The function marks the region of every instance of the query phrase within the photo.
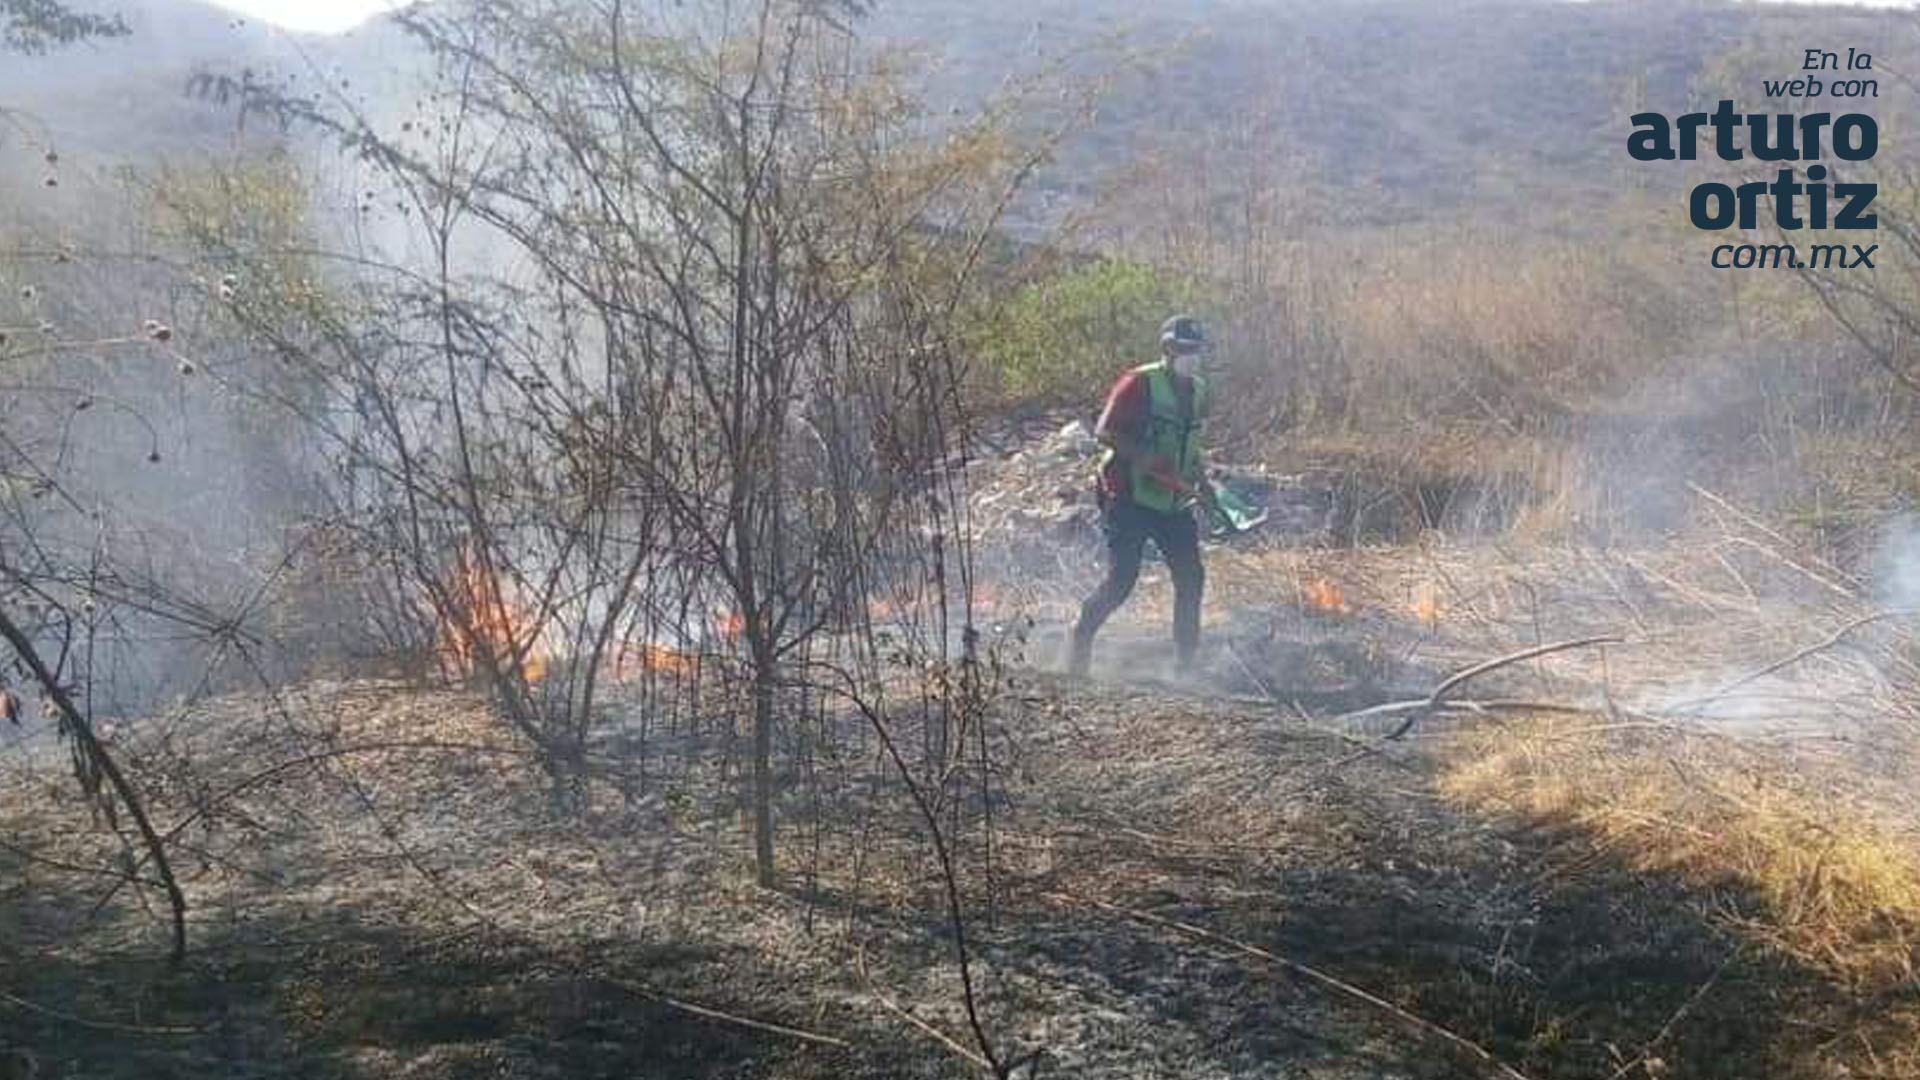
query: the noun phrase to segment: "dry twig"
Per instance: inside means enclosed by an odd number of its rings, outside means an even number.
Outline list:
[[[643,984],[609,976],[595,976],[606,983],[664,1005],[696,1016],[792,1038],[815,1044],[846,1048],[851,1044],[840,1038],[728,1012],[677,998]]]
[[[64,1022],[95,1030],[137,1034],[168,1035],[188,1035],[200,1033],[201,1029],[189,1027],[135,1025],[89,1019],[46,1006],[0,991],[0,999],[21,1009]]]
[[[1743,687],[1836,645],[1853,631],[1870,624],[1888,619],[1920,616],[1920,609],[1889,609],[1868,614],[1850,621],[1822,640],[1738,678],[1707,695],[1683,701],[1672,706],[1669,711],[1684,712],[1716,701]]]
[[[986,1058],[930,1023],[912,1014],[881,989],[868,970],[863,949],[856,954],[856,969],[870,992],[882,1006],[914,1027],[960,1058],[988,1072],[994,1071],[994,1065]]]

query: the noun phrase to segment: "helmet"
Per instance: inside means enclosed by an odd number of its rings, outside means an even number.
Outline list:
[[[1199,320],[1191,315],[1179,314],[1169,318],[1162,324],[1160,339],[1163,352],[1178,353],[1193,353],[1207,350],[1211,344]]]

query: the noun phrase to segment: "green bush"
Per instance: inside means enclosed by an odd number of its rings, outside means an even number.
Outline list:
[[[1123,369],[1152,359],[1156,354],[1160,322],[1178,310],[1206,316],[1212,308],[1199,281],[1136,262],[1102,260],[1055,273],[1024,286],[980,320],[973,335],[973,351],[999,392],[1019,402],[1048,403],[1081,401],[1105,391],[1108,383]]]

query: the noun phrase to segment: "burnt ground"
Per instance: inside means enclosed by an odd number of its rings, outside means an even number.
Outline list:
[[[990,716],[990,765],[939,808],[957,861],[982,1027],[1021,1076],[1128,1078],[1802,1077],[1907,1075],[1882,1016],[1920,1009],[1920,983],[1871,992],[1768,942],[1748,883],[1659,868],[1578,819],[1462,802],[1446,775],[1516,716],[1425,723],[1405,742],[1379,743],[1380,724],[1337,723],[1338,713],[1423,694],[1449,671],[1541,641],[1609,632],[1625,642],[1509,669],[1475,693],[1534,696],[1591,709],[1594,725],[1620,723],[1619,709],[1689,699],[1825,633],[1849,612],[1758,599],[1807,593],[1808,568],[1738,535],[1647,552],[1401,541],[1394,547],[1317,547],[1325,516],[1307,499],[1263,534],[1209,549],[1208,640],[1197,676],[1177,681],[1167,669],[1165,572],[1150,565],[1134,600],[1102,638],[1092,683],[1068,683],[1056,672],[1064,623],[1098,571],[1097,551],[1073,507],[1024,545],[989,546],[982,602],[1004,683]],[[785,733],[780,888],[756,888],[738,802],[740,745],[714,702],[657,715],[617,698],[607,706],[583,806],[557,803],[548,779],[474,692],[365,681],[303,685],[276,700],[242,695],[115,727],[114,747],[142,776],[193,905],[188,964],[168,969],[156,889],[116,887],[113,868],[136,858],[75,797],[59,751],[43,739],[0,749],[0,1077],[684,1077],[903,1078],[977,1075],[936,855],[908,796],[853,717]],[[1804,731],[1810,708],[1824,739],[1881,707],[1856,666],[1824,653],[1800,664],[1758,704],[1695,710],[1688,723],[1728,734]],[[1052,482],[1046,461],[1020,484]]]
[[[47,864],[112,865],[114,848],[63,791],[57,762],[10,761],[0,805],[1,1059],[16,1077],[940,1077],[975,1073],[920,1024],[966,1040],[956,967],[924,836],[880,770],[862,771],[856,750],[817,765],[835,784],[789,776],[783,888],[755,889],[727,787],[728,745],[690,730],[645,733],[646,755],[596,784],[585,810],[556,809],[543,779],[471,694],[363,682],[309,687],[277,708],[238,698],[123,733],[122,750],[162,775],[191,759],[197,784],[152,791],[163,822],[295,755],[337,755],[255,786],[176,840],[193,914],[194,953],[181,971],[166,968],[153,890],[112,889],[112,878]],[[1104,653],[1111,677],[1088,686],[1022,667],[1006,699],[991,825],[957,830],[983,1020],[1006,1058],[1035,1054],[1020,1075],[1092,1077],[1437,1077],[1521,1074],[1538,1077],[1834,1075],[1835,1043],[1871,1038],[1877,1003],[1753,943],[1726,914],[1743,904],[1737,883],[1713,888],[1637,867],[1567,825],[1473,814],[1447,801],[1434,783],[1449,751],[1441,736],[1383,748],[1299,710],[1135,678],[1161,640],[1149,612],[1116,627]],[[1311,968],[1380,1000],[1335,989],[1274,958]],[[1486,1049],[1496,1066],[1408,1015]],[[391,748],[429,738],[461,749]],[[636,744],[631,728],[604,752]]]

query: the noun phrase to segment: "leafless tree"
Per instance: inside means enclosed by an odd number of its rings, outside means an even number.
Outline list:
[[[343,101],[274,97],[257,83],[236,84],[245,106],[328,132],[367,167],[369,202],[396,206],[404,255],[377,239],[296,266],[209,229],[196,234],[216,300],[246,335],[303,375],[251,390],[292,411],[336,452],[330,515],[448,654],[489,685],[504,717],[537,747],[556,779],[577,791],[606,683],[640,676],[636,708],[665,709],[693,694],[739,710],[747,742],[743,792],[759,883],[776,886],[784,739],[839,739],[840,721],[859,722],[881,746],[925,825],[940,866],[978,1054],[1005,1073],[973,994],[965,929],[960,788],[990,782],[992,665],[973,622],[963,474],[969,434],[953,326],[994,225],[1059,131],[1019,131],[1020,99],[931,131],[885,55],[858,42],[851,5],[767,0],[732,11],[609,1],[601,5],[483,2],[456,13],[410,12],[401,21],[438,59],[439,89],[423,114],[385,131]],[[329,280],[334,300],[292,300],[314,276]]]

